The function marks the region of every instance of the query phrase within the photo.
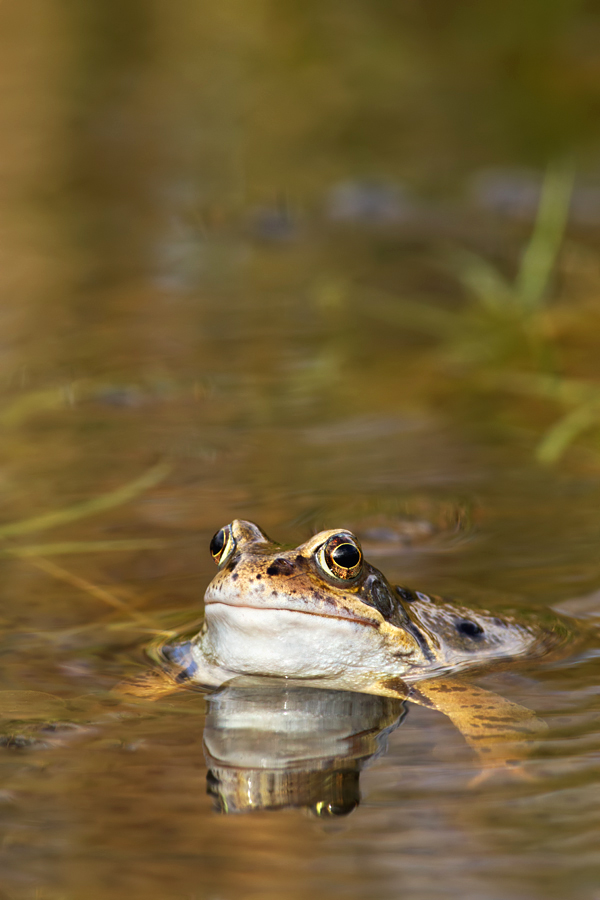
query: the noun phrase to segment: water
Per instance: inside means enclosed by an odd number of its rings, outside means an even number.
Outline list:
[[[546,3],[541,22],[536,3],[384,5],[210,4],[55,4],[34,0],[1,8],[0,319],[0,394],[3,581],[0,688],[0,897],[14,900],[135,897],[216,900],[319,897],[517,900],[600,897],[598,663],[600,465],[593,402],[550,467],[535,459],[541,440],[578,401],[543,392],[535,377],[549,372],[593,387],[598,378],[597,151],[597,17],[573,3]],[[202,617],[202,594],[214,570],[207,547],[213,532],[236,516],[255,520],[275,539],[299,542],[320,527],[350,526],[362,535],[366,554],[392,580],[489,610],[544,617],[551,607],[579,617],[579,636],[564,653],[478,676],[476,683],[534,711],[550,728],[520,772],[501,771],[481,782],[475,756],[448,719],[431,709],[350,695],[219,695],[210,702],[194,690],[137,701],[112,690],[152,668],[146,648]],[[570,226],[549,292],[557,300],[528,327],[470,312],[457,261],[465,248],[494,264],[510,282],[533,223],[544,165],[569,153],[578,169]],[[230,797],[253,811],[223,814],[223,780],[230,775]],[[240,762],[273,777],[231,775]]]

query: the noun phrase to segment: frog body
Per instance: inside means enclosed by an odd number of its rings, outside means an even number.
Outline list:
[[[526,756],[525,745],[546,729],[531,711],[471,684],[463,677],[466,670],[543,653],[558,639],[552,630],[473,610],[389,583],[383,574],[364,559],[358,539],[344,528],[321,532],[291,550],[270,540],[255,523],[237,519],[214,535],[210,551],[220,569],[205,593],[205,620],[201,632],[189,642],[168,648],[167,658],[181,670],[178,677],[214,689],[238,677],[261,676],[280,678],[307,686],[367,693],[410,700],[445,712],[481,756],[496,760]]]
[[[236,675],[259,675],[291,678],[320,683],[324,686],[390,695],[432,676],[459,672],[491,661],[531,655],[548,641],[548,635],[535,626],[481,612],[476,612],[403,587],[391,585],[380,571],[364,560],[358,539],[348,530],[323,531],[294,549],[286,549],[270,540],[255,523],[237,520],[216,534],[211,548],[220,570],[208,586],[205,596],[205,623],[202,631],[189,647],[194,679],[213,687]]]

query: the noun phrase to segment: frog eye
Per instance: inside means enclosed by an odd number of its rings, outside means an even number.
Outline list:
[[[329,539],[318,551],[318,561],[322,569],[328,574],[339,579],[348,580],[356,578],[361,572],[363,559],[360,547],[351,534],[339,534]]]
[[[221,565],[229,558],[235,547],[235,541],[232,533],[231,526],[228,525],[217,532],[210,541],[210,552],[217,565]]]

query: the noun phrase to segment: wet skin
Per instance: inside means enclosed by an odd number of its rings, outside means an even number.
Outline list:
[[[545,726],[528,710],[469,683],[461,673],[467,669],[544,653],[555,642],[553,632],[482,612],[477,612],[389,583],[383,574],[364,559],[357,537],[342,529],[321,532],[296,548],[287,549],[274,542],[254,523],[237,519],[214,535],[210,548],[219,570],[205,593],[206,618],[201,633],[189,643],[172,648],[171,659],[182,667],[185,677],[206,687],[217,687],[239,676],[268,676],[296,680],[305,685],[405,698],[444,711],[483,758],[496,761],[522,758]]]
[[[207,684],[222,683],[225,675],[246,674],[326,681],[326,686],[383,694],[396,692],[400,682],[407,686],[437,673],[455,672],[486,662],[532,654],[546,636],[538,628],[468,609],[389,583],[383,574],[364,559],[358,539],[346,530],[323,531],[295,549],[286,549],[270,540],[256,524],[237,519],[216,534],[210,548],[220,569],[205,593],[206,626],[191,647],[197,667],[196,680],[208,679]]]

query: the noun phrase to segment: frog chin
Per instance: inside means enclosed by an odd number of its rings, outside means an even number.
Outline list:
[[[206,631],[201,640],[201,651],[208,661],[230,671],[241,674],[299,678],[332,677],[348,671],[364,671],[382,667],[387,656],[383,638],[370,623],[356,619],[342,618],[283,608],[242,606],[212,601],[206,605]]]

